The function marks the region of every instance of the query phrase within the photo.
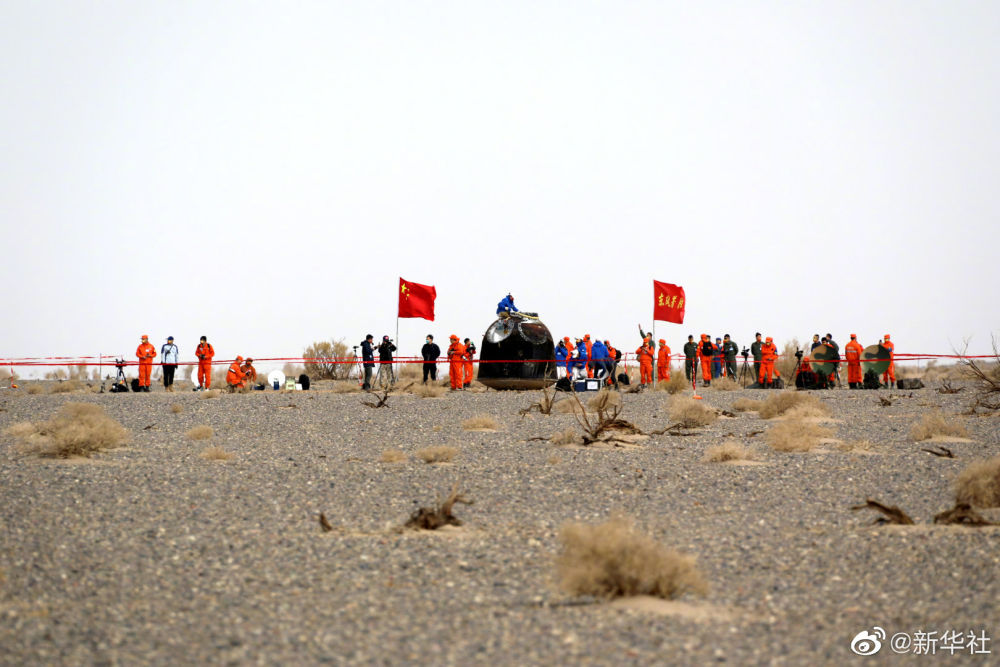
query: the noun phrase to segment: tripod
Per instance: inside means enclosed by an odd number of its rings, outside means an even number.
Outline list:
[[[742,354],[743,362],[741,367],[739,376],[739,380],[742,384],[743,389],[747,388],[746,387],[746,377],[748,373],[749,367],[748,359],[749,353],[745,351]]]
[[[352,373],[357,372],[359,384],[363,384],[364,370],[361,361],[358,356],[357,352],[358,350],[358,346],[353,346],[353,354],[351,363],[349,367],[347,380],[349,380]]]

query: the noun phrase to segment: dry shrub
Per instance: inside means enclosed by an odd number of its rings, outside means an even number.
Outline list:
[[[869,441],[864,439],[836,444],[836,448],[838,451],[847,453],[854,452],[868,452],[875,451],[875,445]]]
[[[488,415],[478,415],[462,422],[462,428],[465,430],[497,430],[499,426],[496,420],[492,417]]]
[[[10,380],[12,376],[10,371],[6,368],[0,368],[0,381],[5,381]]]
[[[676,394],[689,388],[690,384],[685,378],[682,370],[678,372],[672,372],[670,380],[658,382],[656,385],[656,391],[664,391],[671,395]]]
[[[222,448],[217,446],[213,446],[205,449],[198,455],[206,460],[227,461],[234,459],[234,454],[226,451]]]
[[[50,390],[51,394],[69,393],[81,390],[83,386],[81,383],[75,380],[67,380],[69,381],[59,382],[53,385]]]
[[[33,424],[28,423],[14,424],[7,432],[22,440],[24,450],[41,456],[67,458],[73,456],[88,457],[94,453],[120,446],[127,440],[128,432],[116,421],[108,416],[99,405],[84,403],[66,403],[49,421]]]
[[[765,435],[766,443],[777,451],[788,452],[807,452],[818,446],[821,438],[831,437],[832,433],[829,429],[816,424],[798,419],[790,419],[770,427]]]
[[[405,380],[418,381],[422,380],[422,363],[401,363],[398,373],[398,380]]]
[[[446,526],[462,526],[462,521],[452,514],[455,503],[471,505],[475,502],[459,492],[457,484],[455,485],[447,498],[439,502],[437,506],[432,508],[421,507],[414,511],[404,527],[416,529],[433,530]]]
[[[192,440],[202,440],[211,438],[214,434],[213,428],[207,425],[200,425],[192,428],[185,433],[187,437]]]
[[[69,375],[65,369],[60,368],[49,371],[44,374],[44,379],[49,380],[60,381],[68,379]]]
[[[380,460],[383,463],[401,463],[406,461],[407,457],[405,453],[399,450],[387,450],[381,453]]]
[[[571,397],[554,402],[552,409],[555,412],[563,414],[570,414],[579,413],[583,411],[582,405]]]
[[[183,406],[180,404],[176,403],[171,406],[171,412],[174,414],[179,414],[184,411],[183,410]]]
[[[457,449],[453,447],[444,445],[432,446],[418,450],[414,453],[427,464],[448,462],[452,461],[459,453]]]
[[[813,403],[808,402],[796,406],[788,410],[784,415],[786,419],[794,419],[823,418],[830,416],[831,410],[827,405],[820,402]]]
[[[605,411],[609,411],[616,407],[620,408],[622,405],[622,399],[620,393],[601,388],[596,395],[587,401],[587,410],[595,413]]]
[[[342,363],[350,358],[348,345],[341,340],[317,341],[303,350],[303,358],[311,359],[305,363],[305,373],[315,380],[342,380],[347,379],[354,363]],[[293,377],[298,377],[298,372]]]
[[[213,389],[201,392],[200,397],[202,399],[211,399],[216,398],[222,394],[221,390]]]
[[[754,459],[753,453],[744,445],[735,441],[726,441],[721,444],[711,446],[706,449],[702,459],[703,462],[749,461]]]
[[[917,441],[927,440],[937,436],[968,437],[968,433],[964,425],[956,422],[950,421],[939,411],[935,410],[924,415],[920,422],[912,428],[910,434],[913,439]]]
[[[731,407],[734,412],[760,411],[764,404],[763,401],[759,401],[743,397],[742,397],[735,400]]]
[[[817,406],[817,410],[825,410],[824,415],[829,413],[829,409],[814,395],[793,390],[785,390],[768,396],[759,410],[759,416],[764,419],[770,419],[784,414],[796,407],[803,406]]]
[[[30,395],[35,395],[44,393],[44,388],[41,384],[35,383],[30,383],[25,388],[26,393]]]
[[[556,445],[566,445],[581,444],[581,438],[575,429],[571,428],[568,428],[554,434],[550,438],[550,442]]]
[[[797,360],[794,353],[799,349],[800,345],[796,337],[785,343],[779,358],[775,363],[775,367],[782,378],[794,382],[793,376]]]
[[[351,381],[339,381],[333,383],[330,388],[331,392],[338,394],[357,393],[361,391],[361,387],[357,382]]]
[[[726,376],[727,377],[720,377],[712,380],[711,387],[712,390],[721,391],[735,391],[740,388],[736,381],[730,377]]]
[[[571,595],[587,595],[606,598],[640,595],[648,595],[669,599],[678,597],[689,592],[703,595],[707,593],[707,585],[696,565],[695,558],[659,544],[649,536],[639,532],[632,519],[617,513],[601,524],[568,523],[562,526],[559,536],[561,550],[556,560],[556,569],[560,588]]]
[[[413,394],[422,398],[435,398],[443,396],[447,392],[446,388],[439,385],[429,383],[427,384],[415,384],[411,390]]]
[[[686,427],[691,428],[710,425],[716,421],[718,416],[715,411],[696,400],[689,397],[673,396],[670,401],[669,411],[671,420]]]
[[[987,460],[975,462],[966,467],[957,477],[954,483],[956,502],[984,508],[1000,507],[1000,455]]]

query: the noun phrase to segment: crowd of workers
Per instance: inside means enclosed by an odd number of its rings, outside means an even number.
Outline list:
[[[253,364],[253,358],[237,356],[228,369],[226,377],[227,388],[231,391],[243,389],[257,381],[257,374]],[[150,389],[153,361],[158,356],[156,349],[149,341],[148,335],[143,335],[136,351],[138,362],[138,391],[148,393]],[[215,355],[214,347],[202,335],[195,352],[198,360],[197,378],[198,383],[194,391],[209,390],[212,382],[212,361]],[[179,363],[179,349],[174,342],[174,336],[168,336],[160,351],[163,383],[166,392],[174,392],[174,376]]]

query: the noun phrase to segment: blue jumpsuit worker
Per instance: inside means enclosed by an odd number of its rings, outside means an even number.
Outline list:
[[[603,342],[598,339],[592,342],[591,351],[591,366],[593,370],[593,377],[600,378],[603,370],[605,378],[611,373],[608,363],[609,353]]]
[[[569,343],[569,337],[564,337],[557,345],[555,349],[555,354],[557,374],[557,378],[568,377],[568,370],[567,359],[570,354],[567,344]]]
[[[575,369],[586,369],[587,361],[588,357],[586,344],[583,340],[578,338],[576,342],[576,349],[577,355],[573,367]]]
[[[516,312],[519,312],[514,303],[514,299],[510,293],[498,303],[496,314]]]

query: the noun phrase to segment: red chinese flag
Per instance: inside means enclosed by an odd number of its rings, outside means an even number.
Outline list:
[[[653,319],[680,324],[683,323],[685,311],[685,293],[683,288],[673,284],[654,281],[654,308]]]
[[[399,295],[398,318],[421,318],[434,321],[434,304],[436,297],[436,287],[410,282],[400,278],[399,283]]]

